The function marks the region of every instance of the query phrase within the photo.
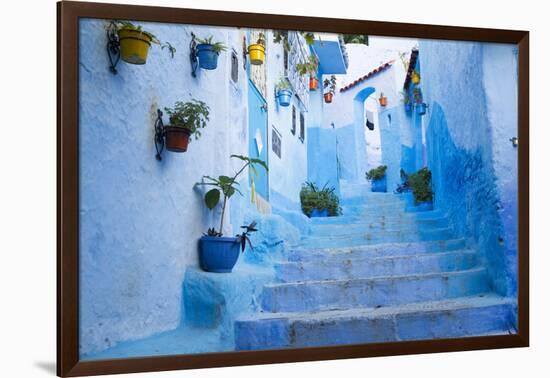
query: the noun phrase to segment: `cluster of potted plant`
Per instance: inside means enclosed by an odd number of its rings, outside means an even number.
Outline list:
[[[387,165],[382,165],[370,170],[366,174],[366,179],[371,182],[371,188],[372,192],[387,192],[387,180],[386,175]]]
[[[205,128],[209,119],[210,110],[208,106],[205,102],[194,99],[190,101],[186,102],[177,101],[172,108],[165,107],[164,109],[169,116],[170,124],[165,127],[166,149],[175,152],[186,152],[191,135],[197,140],[201,135],[201,129]]]
[[[317,90],[319,86],[319,81],[317,78],[317,74],[319,62],[315,55],[310,55],[306,61],[301,63],[296,64],[296,69],[299,75],[304,75],[309,74],[310,78],[309,79],[309,87],[311,91]]]
[[[408,91],[409,90],[403,90],[401,91],[403,104],[406,112],[410,112],[412,109],[412,104],[411,97]]]
[[[408,175],[402,170],[401,172],[401,176],[403,183],[398,187],[397,192],[400,193],[412,191],[415,204],[420,210],[429,210],[433,209],[433,198],[434,194],[432,188],[431,171],[426,167],[412,174]]]
[[[214,70],[217,68],[219,55],[221,52],[226,51],[227,47],[221,42],[213,41],[213,36],[209,36],[208,38],[203,39],[197,38],[198,43],[196,47],[197,51],[197,55],[199,60],[199,67],[208,70]]]
[[[290,84],[286,77],[281,77],[275,87],[276,95],[277,100],[279,105],[283,107],[288,107],[290,104],[293,95]]]
[[[251,65],[262,65],[265,60],[265,56],[266,42],[264,33],[259,33],[258,38],[255,43],[249,45],[247,50],[249,55]]]
[[[307,217],[318,217],[337,216],[341,213],[341,209],[339,205],[339,199],[335,192],[335,187],[328,187],[328,183],[321,188],[319,188],[314,182],[307,182],[301,187],[300,198],[302,210]]]
[[[424,115],[426,114],[427,104],[423,102],[423,97],[421,89],[419,87],[415,87],[413,90],[413,98],[414,96],[416,110],[418,115]]]
[[[203,176],[203,181],[194,185],[213,187],[204,194],[204,202],[207,208],[212,210],[222,201],[220,224],[218,229],[213,227],[208,229],[207,233],[203,235],[199,241],[199,262],[202,269],[209,272],[231,272],[238,259],[240,249],[243,253],[247,243],[252,247],[249,238],[250,233],[257,231],[256,226],[256,222],[240,227],[244,229],[244,232],[234,237],[223,237],[224,220],[228,202],[235,193],[241,194],[237,180],[241,174],[245,173],[246,167],[256,173],[258,165],[268,171],[267,164],[262,160],[239,155],[231,155],[231,157],[242,161],[243,165],[236,173],[231,176],[221,175],[216,178],[209,176]]]
[[[388,102],[388,100],[386,96],[385,96],[383,92],[380,93],[379,102],[381,107],[386,107]]]
[[[325,88],[324,99],[325,103],[331,103],[336,89],[336,79],[335,75],[331,75],[330,79],[328,79],[328,78],[324,80],[323,84],[324,90]]]

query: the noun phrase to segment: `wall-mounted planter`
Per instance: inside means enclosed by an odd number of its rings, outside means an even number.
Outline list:
[[[324,99],[325,103],[331,103],[333,99],[333,95],[334,96],[332,92],[328,92],[324,94]]]
[[[290,90],[282,89],[278,91],[276,97],[280,106],[284,107],[288,107],[290,105],[292,97],[292,93]]]
[[[423,103],[421,103],[416,105],[416,110],[418,115],[422,115],[421,116],[426,114],[427,106],[427,104]]]
[[[177,126],[166,126],[164,130],[165,130],[166,145],[166,149],[173,152],[186,152],[188,147],[190,135],[190,130],[186,128]]]
[[[208,70],[214,70],[217,68],[218,62],[219,53],[214,50],[214,46],[210,44],[199,44],[195,47],[197,48],[197,53],[199,61],[199,67]]]
[[[327,217],[329,216],[328,209],[319,209],[315,208],[313,209],[312,209],[310,217],[314,218],[315,217]]]
[[[412,108],[412,106],[410,102],[409,103],[405,103],[404,106],[406,112],[411,112]]]
[[[371,183],[371,188],[372,192],[387,192],[387,179],[385,175],[383,178],[376,180],[372,180]]]
[[[146,32],[130,29],[123,29],[118,30],[118,34],[120,43],[120,56],[123,61],[131,64],[142,65],[146,63],[149,49],[153,39],[152,35]]]
[[[380,106],[384,107],[388,105],[387,104],[388,100],[386,96],[381,95],[379,98],[379,100]]]
[[[265,57],[265,46],[257,43],[258,44],[253,44],[249,45],[248,50],[249,55],[250,59],[250,63],[254,65],[261,65],[264,63]]]
[[[414,85],[418,85],[420,83],[421,79],[420,75],[417,71],[413,71],[411,75],[411,81]]]
[[[202,269],[208,272],[221,273],[227,273],[231,272],[237,261],[239,256],[241,246],[238,238],[234,237],[203,236],[199,241],[199,261],[201,269]]]
[[[310,76],[309,85],[310,91],[316,91],[319,87],[319,81],[316,77],[312,76]]]

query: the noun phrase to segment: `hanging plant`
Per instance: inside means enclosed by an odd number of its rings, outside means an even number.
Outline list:
[[[296,66],[296,70],[299,75],[303,76],[307,74],[308,74],[316,80],[317,72],[319,63],[317,57],[314,55],[310,55],[306,61],[301,63],[297,63]]]
[[[109,27],[113,27],[116,31],[116,32],[120,46],[120,58],[124,61],[131,64],[141,65],[146,64],[148,54],[151,44],[155,44],[160,45],[160,41],[153,33],[143,30],[141,25],[136,25],[128,21],[118,21],[112,21]]]
[[[379,99],[380,106],[384,107],[388,105],[387,104],[388,101],[386,95],[385,97],[383,92],[381,92]]]
[[[254,65],[261,65],[264,63],[265,57],[266,42],[264,33],[260,32],[256,43],[252,44],[248,46],[248,52],[250,59],[250,63]]]
[[[405,110],[406,112],[410,112],[412,108],[411,96],[407,90],[402,90],[401,92],[403,104],[404,104]]]
[[[418,85],[420,83],[421,79],[420,73],[416,70],[414,70],[411,74],[411,81],[414,85]]]
[[[289,107],[292,97],[292,92],[290,84],[288,80],[283,76],[275,86],[276,93],[276,97],[280,106],[285,107]]]
[[[209,37],[204,39],[197,38],[198,45],[196,46],[197,50],[197,54],[199,59],[199,67],[209,70],[213,70],[217,68],[218,62],[218,58],[220,53],[227,50],[227,47],[221,42],[213,42],[213,36]]]
[[[170,125],[165,127],[166,137],[166,149],[175,152],[186,152],[191,135],[197,140],[201,137],[201,129],[205,128],[209,119],[210,110],[208,106],[205,102],[194,99],[188,102],[177,101],[173,108],[164,108],[170,119]]]
[[[324,99],[326,103],[331,103],[336,89],[336,79],[335,75],[331,75],[330,79],[325,79],[323,83],[323,86],[325,91],[324,95]]]

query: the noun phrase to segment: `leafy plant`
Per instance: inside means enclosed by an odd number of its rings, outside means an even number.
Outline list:
[[[221,217],[219,229],[218,231],[213,228],[209,229],[208,236],[222,236],[225,212],[228,200],[236,193],[243,194],[238,188],[239,184],[236,179],[242,174],[248,166],[256,177],[257,174],[256,165],[262,166],[268,172],[268,166],[263,160],[240,155],[231,155],[230,157],[242,160],[244,163],[242,167],[232,176],[221,175],[216,178],[209,176],[203,176],[203,182],[197,183],[194,186],[213,186],[214,188],[208,191],[204,197],[204,202],[208,209],[213,210],[218,204],[223,194],[223,200]]]
[[[339,205],[339,199],[335,192],[335,187],[329,187],[327,182],[321,189],[314,182],[307,182],[303,184],[300,194],[300,198],[302,210],[307,216],[311,216],[312,211],[316,209],[320,210],[327,209],[330,216],[336,216],[341,213],[341,209]]]
[[[417,104],[421,104],[423,101],[423,97],[421,89],[419,87],[415,87],[413,90],[413,95],[414,99]]]
[[[144,34],[150,37],[152,43],[159,44],[161,44],[160,40],[152,33],[147,31],[143,30],[141,25],[135,25],[129,21],[125,20],[115,20],[110,23],[116,28],[117,32],[121,30],[130,30],[139,32]]]
[[[403,65],[405,71],[407,71],[409,67],[410,62],[409,53],[405,52],[401,52],[400,54],[399,52],[399,57]]]
[[[168,115],[170,120],[170,124],[173,126],[189,129],[192,135],[194,135],[196,140],[202,135],[200,129],[205,128],[209,119],[209,114],[210,110],[208,106],[205,102],[193,99],[188,102],[182,102],[180,101],[176,102],[173,108],[164,108]]]
[[[276,91],[286,90],[290,90],[291,87],[289,82],[286,77],[281,77],[279,81],[277,83],[275,87],[276,89]]]
[[[240,227],[245,230],[241,233],[242,234],[237,235],[238,241],[240,243],[242,252],[244,252],[247,242],[252,250],[254,248],[249,237],[249,235],[253,232],[254,232],[258,231],[256,227],[257,223],[254,221],[248,225],[244,225]]]
[[[415,200],[415,203],[419,203],[433,200],[433,196],[434,194],[432,190],[431,173],[429,169],[425,167],[415,173],[409,175],[407,181],[410,188],[412,189]]]
[[[314,77],[315,77],[318,69],[318,65],[319,63],[317,57],[313,55],[310,55],[307,61],[302,63],[297,63],[296,66],[296,71],[301,75],[309,74]]]
[[[369,44],[369,37],[368,35],[360,34],[345,34],[343,35],[344,39],[344,43],[349,44],[353,43],[358,44],[363,44],[368,46]]]
[[[172,59],[173,59],[176,51],[176,48],[172,46],[173,45],[169,42],[166,42],[160,46],[163,51],[166,47],[167,48],[170,54]]]
[[[278,44],[282,42],[285,51],[289,52],[291,47],[288,38],[288,31],[284,30],[273,30],[273,42]],[[315,34],[311,32],[298,32],[304,37],[305,43],[312,46],[315,41]]]
[[[335,75],[331,75],[330,79],[326,78],[323,83],[323,85],[324,89],[328,89],[327,93],[333,93],[334,95],[336,88],[336,79]]]
[[[260,32],[257,39],[256,44],[258,44],[264,46],[264,49],[266,46],[266,41],[265,34],[262,32]]]
[[[381,165],[376,168],[372,169],[367,172],[366,173],[366,179],[370,181],[373,181],[381,179],[386,175],[387,166],[385,165]]]
[[[211,45],[214,52],[218,54],[221,52],[226,51],[227,49],[226,45],[221,42],[215,42],[213,41],[213,37],[212,35],[207,38],[203,39],[199,38],[196,39],[199,44],[202,44]]]
[[[410,104],[411,102],[411,97],[408,91],[407,90],[403,90],[401,91],[402,99],[403,103],[406,104]]]

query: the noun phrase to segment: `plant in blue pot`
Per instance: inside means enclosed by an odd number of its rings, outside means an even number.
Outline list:
[[[422,116],[426,114],[427,106],[427,104],[423,102],[423,95],[421,90],[418,86],[413,89],[413,94],[415,102],[416,110],[417,114]]]
[[[387,166],[382,165],[370,170],[366,174],[366,179],[371,182],[371,188],[372,192],[387,192],[387,183],[386,174]]]
[[[410,112],[412,109],[412,104],[411,97],[408,91],[407,90],[403,90],[401,91],[402,97],[402,99],[404,106],[406,112]]]
[[[409,175],[407,180],[408,184],[412,191],[414,198],[414,203],[415,207],[414,211],[428,211],[433,209],[433,198],[434,194],[432,188],[431,171],[426,167],[414,173]]]
[[[278,82],[275,87],[276,92],[276,96],[278,103],[281,107],[288,107],[290,104],[293,95],[291,89],[289,81],[283,76]]]
[[[267,164],[262,160],[239,155],[231,155],[231,158],[239,159],[243,162],[243,166],[232,176],[221,175],[216,178],[209,176],[203,176],[203,181],[194,185],[199,186],[209,186],[214,187],[205,193],[204,202],[208,209],[212,210],[218,205],[223,196],[219,228],[210,228],[206,234],[202,236],[199,242],[199,262],[202,269],[209,272],[222,273],[227,273],[231,272],[238,259],[240,251],[244,252],[247,241],[250,245],[249,234],[256,231],[256,223],[254,222],[247,226],[242,226],[245,230],[243,233],[234,237],[227,237],[223,235],[224,218],[228,202],[235,193],[242,194],[238,187],[239,183],[237,181],[238,177],[248,168],[256,173],[258,165],[268,170]]]
[[[307,216],[312,218],[319,217],[337,216],[341,214],[341,209],[339,205],[339,199],[335,192],[335,187],[329,187],[327,182],[321,189],[314,182],[307,182],[302,185],[300,195],[300,199],[302,210]]]
[[[199,59],[199,67],[208,70],[215,70],[217,67],[219,54],[227,49],[225,45],[221,42],[213,42],[213,36],[203,39],[197,38],[198,45],[196,46],[198,59]]]

